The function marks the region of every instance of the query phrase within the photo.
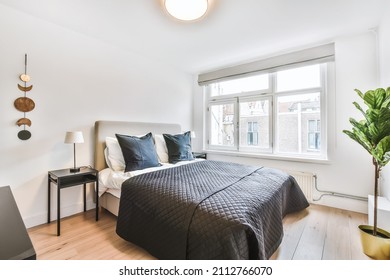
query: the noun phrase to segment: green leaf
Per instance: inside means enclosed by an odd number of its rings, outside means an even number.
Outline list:
[[[386,92],[383,88],[379,88],[375,90],[376,106],[376,108],[380,109],[381,108],[383,103],[386,99]]]
[[[382,167],[383,167],[389,163],[390,161],[390,152],[388,152],[383,156],[383,160]]]
[[[353,102],[354,106],[361,112],[366,119],[367,119],[367,117],[366,113],[362,108],[357,102]]]
[[[359,122],[354,119],[355,118],[350,118],[349,120],[353,127],[360,130],[364,133],[366,133],[368,129],[367,122],[364,120],[363,120]]]
[[[364,94],[363,99],[365,103],[370,109],[374,109],[375,107],[376,102],[375,101],[375,91],[371,90],[368,91]]]
[[[352,132],[347,130],[343,130],[343,134],[344,133],[350,137],[352,139],[358,143],[371,154],[372,154],[373,148],[370,142],[368,141],[364,137],[360,136],[365,134],[359,133],[358,134],[357,130],[355,130]]]
[[[384,103],[383,102],[382,107],[384,107],[389,108],[390,104],[389,106],[390,102],[390,87],[388,87],[385,92],[385,96],[386,96]]]
[[[382,161],[385,155],[385,154],[390,152],[390,136],[387,136],[380,141],[379,142],[375,149],[378,155],[378,157],[379,155]]]
[[[355,88],[355,92],[363,99],[364,99],[364,95],[363,94],[360,90],[356,89]]]
[[[375,123],[371,123],[368,128],[368,133],[369,134],[365,133],[367,139],[374,145],[376,145],[378,143],[380,139],[378,139],[379,131],[376,125],[376,121]]]
[[[390,88],[388,88],[388,90],[386,92],[386,97],[382,105],[382,108],[389,108],[390,104],[390,90],[389,90]]]
[[[386,98],[386,92],[383,88],[379,88],[375,90],[370,90],[365,93],[363,98],[366,105],[371,109],[380,109],[383,103]]]
[[[353,127],[352,131],[356,136],[358,140],[362,145],[363,142],[364,146],[365,146],[371,151],[373,150],[374,146],[371,140],[369,133],[364,133],[366,132],[358,130],[354,128]]]
[[[384,108],[383,106],[380,111],[378,117],[377,125],[378,131],[378,136],[379,140],[389,135],[390,135],[390,109],[388,108]]]
[[[378,118],[380,113],[380,109],[368,109],[366,112],[366,114],[372,123],[373,122],[377,122],[378,120]]]

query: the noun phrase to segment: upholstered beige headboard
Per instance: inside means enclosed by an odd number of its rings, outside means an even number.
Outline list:
[[[151,132],[154,134],[159,134],[166,133],[173,134],[180,133],[181,129],[180,125],[176,124],[154,123],[133,122],[119,121],[108,121],[100,120],[95,122],[94,131],[95,146],[94,155],[94,168],[100,171],[101,170],[107,167],[104,155],[105,143],[105,139],[107,136],[114,137],[116,133],[120,134],[131,135],[140,135],[145,134]]]

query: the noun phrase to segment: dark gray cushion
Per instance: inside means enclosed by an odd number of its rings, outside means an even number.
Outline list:
[[[182,134],[173,135],[169,134],[163,134],[167,147],[169,160],[169,163],[176,163],[180,161],[185,161],[192,160],[194,159],[192,153],[191,142],[190,131],[189,131]]]
[[[161,166],[160,165],[153,141],[152,133],[149,133],[144,136],[140,137],[126,135],[116,134],[117,139],[122,151],[125,163],[125,172],[139,170],[151,167]]]

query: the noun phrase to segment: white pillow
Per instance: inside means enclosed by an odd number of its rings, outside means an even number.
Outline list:
[[[155,140],[156,151],[158,156],[161,163],[169,163],[168,151],[165,140],[162,134],[157,134],[154,136]]]
[[[112,169],[112,166],[109,160],[108,159],[108,150],[107,146],[104,150],[104,155],[107,166],[111,169]]]
[[[117,139],[113,137],[106,137],[106,146],[108,150],[107,155],[107,165],[112,169],[115,171],[124,171],[125,169],[125,163],[122,151],[119,144]]]

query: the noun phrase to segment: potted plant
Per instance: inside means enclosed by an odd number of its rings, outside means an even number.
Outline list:
[[[375,170],[374,193],[374,209],[373,226],[363,225],[359,226],[361,237],[363,250],[365,254],[375,259],[390,259],[390,233],[377,227],[378,186],[381,169],[388,164],[390,160],[390,87],[386,89],[381,88],[370,90],[363,94],[359,89],[354,90],[364,102],[367,107],[366,111],[356,102],[352,102],[355,106],[363,115],[364,119],[357,121],[351,117],[349,120],[352,125],[352,131],[344,130],[342,131],[363,147],[372,157],[372,161]]]

